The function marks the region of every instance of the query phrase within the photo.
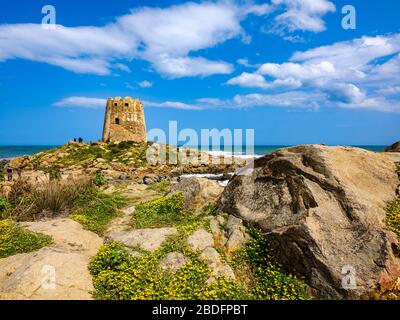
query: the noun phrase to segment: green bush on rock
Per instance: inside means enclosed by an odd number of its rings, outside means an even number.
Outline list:
[[[41,234],[28,231],[24,229],[16,223],[11,220],[7,219],[0,221],[0,258],[3,258],[20,253],[24,253],[34,251],[48,245],[52,242],[52,238],[49,236]]]

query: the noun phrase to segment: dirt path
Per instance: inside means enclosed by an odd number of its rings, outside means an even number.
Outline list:
[[[89,231],[84,230],[80,224],[72,220],[65,218],[41,222],[27,223],[23,226],[32,231],[44,233],[53,237],[54,243],[35,252],[20,254],[0,260],[0,299],[91,299],[92,283],[92,278],[88,270],[89,259],[96,254],[103,241],[100,237]]]

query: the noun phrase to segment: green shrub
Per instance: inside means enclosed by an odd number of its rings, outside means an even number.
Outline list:
[[[5,181],[5,176],[3,171],[1,169],[0,171],[0,182]]]
[[[94,298],[105,300],[143,300],[148,299],[167,300],[172,299],[176,300],[203,299],[237,299],[246,298],[246,293],[242,286],[229,279],[222,277],[217,277],[214,282],[207,284],[207,280],[210,276],[210,271],[206,264],[198,259],[194,254],[188,255],[189,259],[188,263],[178,270],[176,274],[164,273],[159,269],[159,262],[167,252],[163,249],[145,254],[141,257],[132,257],[126,248],[116,243],[104,245],[90,263],[89,269],[94,278]]]
[[[103,185],[107,184],[107,181],[102,171],[101,170],[97,170],[99,171],[96,171],[94,179],[94,184],[99,187],[103,186]]]
[[[45,235],[28,231],[24,229],[16,223],[11,220],[0,220],[0,258],[4,258],[15,254],[29,252],[37,250],[51,243],[53,239],[49,236]]]
[[[148,190],[152,190],[157,192],[160,193],[166,193],[170,191],[171,187],[171,182],[166,180],[164,180],[159,182],[158,182],[151,185],[147,187]]]
[[[400,198],[399,198],[389,204],[386,210],[386,224],[388,228],[394,232],[399,236],[400,236]]]
[[[302,281],[295,276],[286,274],[278,263],[274,260],[269,251],[268,244],[261,231],[257,229],[250,229],[251,238],[247,243],[244,248],[238,250],[235,255],[235,266],[237,270],[245,272],[244,277],[249,278],[252,282],[250,285],[253,298],[259,300],[291,300],[308,299],[306,292],[307,288],[303,281]]]
[[[188,218],[189,213],[184,213],[183,211],[185,199],[182,193],[176,193],[148,202],[140,204],[136,207],[133,216],[133,223],[136,228],[156,227],[169,226],[181,222]]]
[[[90,187],[81,194],[76,202],[75,209],[70,216],[70,218],[82,224],[85,229],[92,231],[100,235],[102,235],[106,229],[108,222],[118,215],[118,209],[126,204],[126,199],[117,194],[107,194],[94,187]]]
[[[0,218],[2,218],[6,217],[8,212],[11,208],[11,204],[5,199],[4,198],[0,198]]]

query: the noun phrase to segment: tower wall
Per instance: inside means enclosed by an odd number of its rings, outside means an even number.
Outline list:
[[[129,97],[124,98],[116,97],[116,98],[107,100],[107,104],[103,132],[103,141],[107,141],[114,142],[123,141],[146,142],[146,130],[144,110],[143,104],[137,99],[133,99]]]
[[[103,130],[102,141],[105,142],[109,141],[110,132],[111,116],[111,110],[113,99],[111,98],[110,97],[107,101],[105,115],[103,127]]]

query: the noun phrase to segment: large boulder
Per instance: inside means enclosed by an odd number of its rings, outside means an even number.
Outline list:
[[[400,141],[397,142],[388,147],[383,151],[387,152],[400,152]]]
[[[211,204],[217,200],[223,191],[223,187],[219,185],[217,181],[211,180],[205,178],[193,177],[189,177],[187,178],[182,178],[180,182],[172,186],[170,193],[180,192],[184,195],[185,199],[185,210],[193,209],[198,210],[206,205]]]
[[[332,298],[358,298],[376,290],[384,290],[392,285],[400,275],[400,260],[394,249],[398,240],[396,236],[385,228],[385,207],[388,201],[393,200],[399,183],[394,162],[384,155],[352,147],[331,147],[316,145],[307,145],[282,149],[255,160],[254,169],[247,175],[238,175],[233,177],[221,196],[219,207],[224,211],[262,228],[275,256],[287,270],[303,275],[310,286],[316,289],[321,297]]]

